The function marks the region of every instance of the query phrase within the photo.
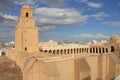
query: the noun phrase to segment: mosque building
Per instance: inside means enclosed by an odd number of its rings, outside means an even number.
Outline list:
[[[19,18],[18,19],[18,23],[16,28],[15,29],[15,48],[12,48],[8,50],[8,55],[7,57],[12,60],[15,61],[17,67],[18,66],[19,67],[22,73],[23,79],[21,80],[113,80],[120,75],[120,40],[118,36],[117,35],[113,35],[108,43],[103,43],[100,45],[92,44],[94,45],[65,45],[61,46],[57,45],[57,43],[52,44],[52,42],[49,42],[47,47],[47,43],[42,43],[41,45],[42,45],[41,49],[39,51],[38,42],[38,28],[35,24],[35,21],[32,15],[32,11],[29,5],[23,5],[21,9]],[[54,46],[49,46],[52,45]]]

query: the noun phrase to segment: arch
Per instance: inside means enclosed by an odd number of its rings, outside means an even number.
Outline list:
[[[105,53],[105,51],[103,47],[102,49],[102,53]]]
[[[92,53],[92,48],[90,48],[90,53]]]
[[[25,47],[25,51],[27,51],[27,47]]]
[[[52,53],[51,49],[50,51],[49,49],[49,53]]]
[[[68,55],[70,51],[68,50],[70,49],[67,49],[67,53]]]
[[[48,50],[43,51],[46,53],[47,51]]]
[[[57,54],[59,54],[59,50],[57,50]]]
[[[98,53],[98,48],[96,48],[96,53]]]
[[[108,49],[106,47],[106,53],[108,53]]]
[[[87,54],[88,52],[88,47],[87,49]]]
[[[84,52],[84,48],[82,48],[82,54]]]
[[[73,53],[73,49],[71,49],[71,55]]]
[[[40,50],[40,52],[43,52],[43,50]]]
[[[29,15],[27,11],[25,15],[27,17],[29,17]]]
[[[63,54],[63,50],[61,48],[60,53]]]
[[[55,54],[55,50],[53,50],[53,54]]]
[[[2,51],[1,56],[5,56],[6,54],[7,53],[3,52]]]
[[[74,49],[74,55],[76,50],[77,49]]]
[[[95,53],[95,48],[93,46],[93,53]]]
[[[99,48],[99,53],[101,53],[101,48]]]
[[[81,47],[79,50],[79,53],[81,53]]]
[[[85,47],[84,52],[86,52],[86,48]]]
[[[64,49],[64,54],[66,54],[66,49]]]
[[[115,48],[114,50],[114,46],[111,46],[111,52],[114,52]]]
[[[79,53],[79,49],[77,47],[77,55]]]

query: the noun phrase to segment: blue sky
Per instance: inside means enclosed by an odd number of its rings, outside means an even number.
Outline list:
[[[36,21],[36,24],[39,28],[39,41],[44,41],[53,40],[57,41],[66,40],[75,41],[79,41],[84,40],[82,41],[101,40],[108,40],[109,38],[112,34],[116,34],[120,36],[120,0],[0,0],[0,42],[3,42],[10,41],[14,40],[14,28],[16,27],[17,23],[17,17],[18,19],[20,9],[22,5],[26,4],[30,5],[33,11],[33,15]]]

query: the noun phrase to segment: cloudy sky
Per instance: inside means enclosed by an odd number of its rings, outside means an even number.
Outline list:
[[[120,36],[120,0],[0,0],[0,42],[3,42],[10,41],[14,40],[14,28],[16,27],[17,21],[17,17],[18,19],[20,9],[22,5],[26,4],[30,5],[33,11],[33,15],[36,21],[36,24],[39,28],[39,41],[44,41],[53,40],[58,41],[63,40],[78,41],[85,40],[83,41],[98,40],[107,40],[112,34],[116,34]]]

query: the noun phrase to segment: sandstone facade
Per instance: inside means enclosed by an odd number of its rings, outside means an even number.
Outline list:
[[[120,43],[116,43],[116,41],[111,41],[114,39],[111,39],[110,43],[101,45],[100,46],[96,45],[76,46],[71,46],[73,47],[67,46],[59,47],[61,46],[55,47],[43,48],[41,52],[38,52],[38,29],[35,25],[35,22],[32,16],[32,11],[28,5],[24,5],[21,10],[20,16],[18,21],[18,25],[15,30],[15,48],[11,49],[9,49],[8,58],[14,60],[21,70],[21,71],[23,74],[23,80],[112,80],[116,77],[120,75],[120,59],[118,56],[119,52],[116,56],[115,52],[118,48],[118,50],[120,49],[116,46]]]
[[[25,51],[29,53],[39,52],[38,51],[38,28],[35,24],[35,21],[33,17],[32,16],[32,11],[29,6],[25,5],[24,5],[21,10],[20,12],[20,16],[18,20],[18,24],[16,28],[15,29],[15,47],[17,51],[21,51],[21,52]]]

